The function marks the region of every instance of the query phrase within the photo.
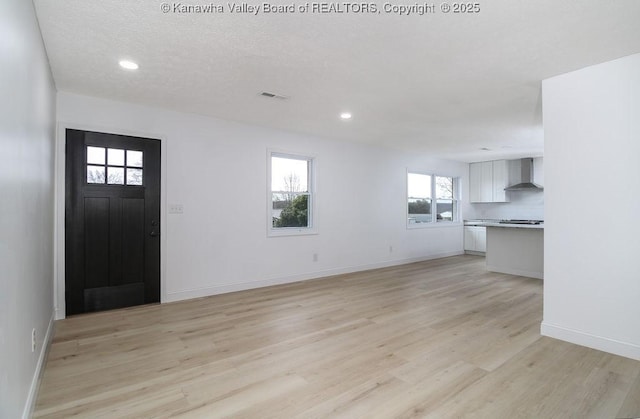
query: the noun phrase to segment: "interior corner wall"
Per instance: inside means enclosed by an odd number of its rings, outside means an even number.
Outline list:
[[[638,261],[640,253],[640,226],[637,222],[640,205],[640,55],[640,53],[545,80],[543,84],[543,111],[545,138],[545,269],[543,334],[586,346],[640,360],[640,271]]]
[[[407,230],[406,225],[406,168],[460,177],[463,184],[467,182],[468,164],[436,159],[369,145],[331,140],[140,105],[59,92],[57,105],[59,125],[157,138],[163,141],[164,164],[163,229],[163,260],[162,301],[171,301],[306,279],[463,253],[463,229],[461,224]],[[315,236],[267,237],[267,154],[269,149],[315,157],[317,212],[315,216],[318,232]],[[168,213],[167,207],[175,204],[183,205],[183,214]]]
[[[0,418],[29,417],[37,387],[39,372],[43,362],[53,323],[53,197],[55,118],[55,89],[32,3],[24,0],[3,1],[0,16],[0,60],[1,64],[0,79],[0,205]],[[35,330],[36,348],[32,351],[32,330]]]

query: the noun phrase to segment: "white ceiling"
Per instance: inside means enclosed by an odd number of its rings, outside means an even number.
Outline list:
[[[542,155],[541,79],[640,52],[640,0],[484,0],[479,3],[481,10],[476,14],[443,14],[435,2],[435,14],[400,16],[382,11],[383,2],[378,3],[379,14],[231,14],[229,2],[212,3],[224,6],[224,13],[204,14],[162,13],[160,1],[100,0],[33,0],[58,90],[66,91],[162,107],[325,137],[383,145],[465,161]],[[117,62],[124,58],[136,61],[141,67],[135,72],[120,69]],[[264,91],[286,96],[287,100],[266,98],[258,94]],[[353,115],[352,121],[343,121],[337,116],[348,109]],[[207,1],[181,4],[211,4]]]

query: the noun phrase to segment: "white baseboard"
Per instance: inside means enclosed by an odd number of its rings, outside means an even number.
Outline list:
[[[502,273],[520,276],[535,278],[539,279],[543,279],[543,273],[539,272],[530,271],[508,268],[510,267],[496,267],[491,265],[487,265],[486,267],[488,271]]]
[[[51,316],[45,335],[40,348],[38,359],[27,398],[23,412],[22,418],[25,419],[31,418],[34,410],[40,383],[45,364],[52,340],[55,316],[55,310]]]
[[[55,307],[54,310],[54,320],[61,320],[65,318],[66,318],[66,316],[64,310],[59,307]]]
[[[376,263],[323,270],[301,274],[279,277],[269,278],[261,280],[232,284],[226,284],[213,287],[200,288],[167,293],[163,303],[203,297],[276,285],[284,284],[325,277],[336,275],[395,266],[465,254],[463,251],[455,251],[435,254],[423,257],[384,261]]]
[[[640,361],[640,346],[600,336],[593,335],[588,333],[551,324],[542,321],[541,328],[541,335],[550,337],[587,347]]]
[[[477,256],[481,256],[486,257],[486,252],[475,251],[469,250],[465,250],[465,252],[463,253]]]

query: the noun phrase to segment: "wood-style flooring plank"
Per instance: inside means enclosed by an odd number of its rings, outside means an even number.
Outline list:
[[[49,352],[34,413],[35,418],[220,418],[465,418],[640,418],[640,362],[540,336],[539,330],[542,319],[542,281],[485,271],[483,258],[466,255],[166,304],[144,306],[71,317],[56,323],[53,342]]]

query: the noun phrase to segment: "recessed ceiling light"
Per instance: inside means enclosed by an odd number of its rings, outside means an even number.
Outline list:
[[[126,60],[123,60],[119,61],[119,64],[122,68],[130,70],[135,70],[139,68],[138,64],[132,61]]]
[[[340,118],[344,120],[347,120],[352,118],[352,114],[348,112],[344,112],[340,114]]]

